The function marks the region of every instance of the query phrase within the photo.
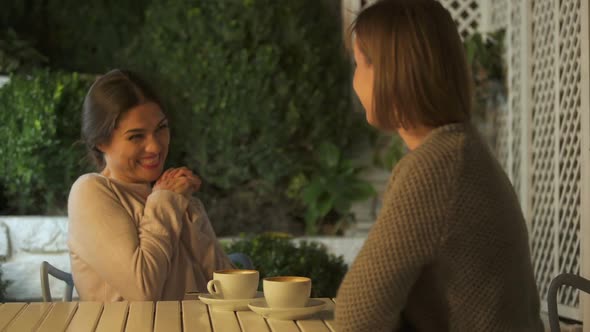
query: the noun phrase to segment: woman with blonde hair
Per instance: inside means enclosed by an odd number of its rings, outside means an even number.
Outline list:
[[[451,15],[435,0],[386,0],[378,2],[362,11],[351,27],[356,65],[353,86],[366,112],[366,119],[372,125],[383,130],[394,131],[403,139],[409,151],[394,168],[384,197],[381,211],[362,248],[340,286],[336,301],[336,321],[342,331],[543,331],[539,313],[539,299],[531,263],[527,229],[517,197],[508,178],[470,122],[472,107],[472,93],[469,70],[460,38]]]

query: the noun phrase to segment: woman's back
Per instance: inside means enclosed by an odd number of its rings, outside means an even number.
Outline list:
[[[539,316],[539,302],[530,259],[527,230],[516,196],[504,172],[471,126],[462,124],[452,124],[435,129],[418,148],[402,159],[394,170],[379,217],[357,259],[343,282],[338,295],[337,317],[347,321],[344,331],[381,330],[385,327],[406,326],[422,331],[541,331],[542,327]],[[354,298],[361,293],[366,300]]]

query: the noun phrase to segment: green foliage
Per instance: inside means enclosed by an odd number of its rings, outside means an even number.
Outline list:
[[[340,147],[346,146],[354,137],[358,123],[350,108],[348,66],[338,37],[340,30],[337,19],[327,19],[335,15],[321,2],[310,0],[279,3],[269,0],[188,1],[179,0],[166,3],[154,2],[145,15],[146,21],[141,34],[125,52],[130,64],[146,72],[156,73],[154,79],[169,98],[171,108],[182,125],[175,127],[186,137],[175,151],[186,151],[184,158],[188,164],[199,169],[204,178],[217,187],[225,189],[234,188],[254,179],[263,179],[271,183],[284,182],[305,167],[316,143],[325,140],[331,141]]]
[[[6,291],[7,287],[13,282],[7,280],[3,280],[3,276],[1,266],[0,267],[0,303],[4,302],[6,298]]]
[[[318,204],[286,189],[300,178],[313,179],[321,174],[314,169],[321,166],[317,158],[320,142],[331,142],[337,149],[348,153],[342,160],[350,157],[353,143],[370,133],[362,115],[352,111],[348,58],[341,44],[339,0],[307,0],[283,2],[268,0],[171,0],[165,2],[146,0],[83,2],[72,0],[39,2],[8,0],[6,7],[12,14],[0,13],[0,26],[14,26],[15,31],[30,38],[49,59],[51,66],[99,74],[112,67],[127,67],[143,73],[163,96],[171,122],[172,138],[168,166],[188,165],[202,176],[204,183],[200,194],[219,234],[231,234],[253,230],[279,230],[300,233],[305,218],[306,204]],[[71,143],[79,137],[79,109],[84,96],[81,91],[72,112],[64,110],[66,127],[75,122],[75,128],[58,135],[52,133],[63,124],[51,122],[57,103],[73,104],[75,99],[53,101],[55,82],[65,78],[60,77],[22,78],[7,87],[0,102],[21,115],[0,115],[11,121],[3,136],[12,136],[8,149],[16,162],[1,166],[9,171],[0,174],[0,184],[12,207],[22,213],[39,213],[49,209],[57,211],[65,207],[63,199],[71,182],[70,172],[79,175],[86,169],[78,164],[79,154],[68,155],[63,148],[72,149]],[[346,202],[335,204],[326,216],[334,220],[348,216]],[[353,184],[356,180],[356,171],[349,174],[342,162],[337,171]],[[53,164],[67,170],[61,173],[48,173],[48,160],[59,160]],[[41,119],[41,130],[34,129],[35,118]],[[27,99],[33,92],[41,97]],[[27,151],[19,156],[17,147]]]
[[[305,276],[312,279],[312,297],[334,297],[341,282],[347,270],[347,266],[344,262],[342,256],[338,257],[328,253],[327,248],[318,242],[304,241],[295,244],[289,235],[267,233],[259,235],[241,238],[236,241],[224,245],[225,252],[240,252],[249,256],[260,273],[261,281],[264,277],[279,276]]]
[[[483,79],[489,79],[504,80],[505,74],[505,65],[503,59],[505,49],[504,44],[505,34],[505,30],[501,29],[500,30],[484,35],[480,33],[475,33],[470,36],[464,41],[464,45],[466,52],[467,60],[470,65],[476,81]]]
[[[348,63],[339,36],[341,31],[337,12],[324,1],[307,0],[278,3],[270,0],[187,1],[178,0],[165,3],[155,2],[146,11],[144,28],[121,58],[127,59],[129,66],[153,74],[152,79],[166,98],[173,117],[172,158],[198,170],[208,184],[207,205],[221,197],[232,197],[232,207],[239,216],[249,201],[235,201],[240,197],[257,196],[263,203],[286,195],[276,188],[285,188],[297,177],[308,172],[316,163],[313,157],[320,142],[327,141],[346,151],[354,141],[368,132],[361,114],[352,112]],[[252,183],[275,190],[250,190]],[[248,216],[250,223],[264,217],[256,214]],[[292,213],[294,209],[285,209],[282,214]],[[235,191],[246,192],[242,195],[234,195]]]
[[[81,105],[86,91],[91,82],[90,78],[75,74],[51,72],[46,70],[38,70],[29,75],[12,75],[8,84],[0,88],[0,121],[1,125],[0,130],[0,181],[3,185],[4,195],[8,197],[9,208],[18,213],[64,213],[65,203],[70,186],[84,168],[81,162],[85,152],[82,146],[74,144],[79,137]]]
[[[19,70],[25,70],[30,68],[47,62],[47,58],[37,51],[29,41],[21,39],[13,29],[7,29],[4,31],[0,31],[0,73],[10,73]]]
[[[350,209],[353,202],[368,199],[376,194],[371,184],[359,178],[358,174],[361,168],[354,166],[352,162],[343,157],[340,150],[335,145],[328,143],[322,143],[314,153],[316,163],[310,173],[309,177],[302,176],[295,179],[289,188],[298,193],[306,208],[305,221],[307,234],[313,235],[318,233],[318,227],[331,211],[337,212],[336,218],[344,221],[347,217],[350,218]],[[292,189],[300,186],[300,190]]]
[[[62,0],[58,1],[45,1],[33,6],[45,6],[39,11],[46,16],[43,34],[47,51],[53,65],[62,68],[78,71],[96,73],[101,73],[119,66],[125,60],[120,58],[121,50],[128,46],[132,39],[143,25],[143,14],[145,9],[153,0],[95,1]]]

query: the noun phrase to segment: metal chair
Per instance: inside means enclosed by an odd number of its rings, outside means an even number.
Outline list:
[[[232,253],[228,255],[234,266],[244,269],[254,269],[254,266],[252,260],[245,254],[238,252],[236,253]]]
[[[590,293],[590,280],[574,274],[562,273],[555,277],[551,282],[548,292],[548,307],[549,323],[551,332],[560,332],[560,326],[557,305],[557,294],[560,287],[564,285],[570,286],[581,290],[587,293]]]
[[[65,282],[66,284],[62,301],[67,302],[73,301],[72,300],[74,284],[72,274],[59,269],[44,260],[41,264],[40,275],[43,302],[52,302],[52,298],[49,285],[49,275]],[[228,256],[234,265],[239,268],[248,269],[254,269],[254,266],[251,260],[247,255],[238,252],[230,254]]]
[[[62,301],[67,302],[72,301],[73,290],[74,286],[72,275],[55,267],[46,261],[42,261],[40,271],[41,287],[43,302],[52,302],[52,298],[49,286],[49,275],[54,277],[65,282],[66,284]]]

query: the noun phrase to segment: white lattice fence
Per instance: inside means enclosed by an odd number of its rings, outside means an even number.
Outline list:
[[[588,236],[582,236],[581,229],[587,228],[589,202],[586,185],[581,179],[587,178],[589,148],[588,129],[588,80],[583,80],[583,76],[587,76],[588,63],[581,60],[588,57],[588,5],[581,0],[561,0],[510,1],[506,7],[500,6],[505,0],[490,0],[491,21],[507,22],[507,81],[509,92],[508,112],[499,117],[498,128],[497,155],[520,194],[522,205],[529,224],[533,261],[537,283],[542,300],[546,302],[547,291],[552,278],[559,273],[581,273],[581,249]],[[579,292],[566,288],[559,293],[558,301],[560,314],[571,319],[583,319],[580,309]],[[508,8],[508,19],[501,19]]]
[[[459,31],[462,37],[465,37],[477,31],[480,24],[482,6],[479,4],[486,0],[438,0],[451,14],[457,25]],[[342,4],[343,22],[346,27],[350,24],[355,16],[364,5],[369,5],[377,0],[342,0]]]

